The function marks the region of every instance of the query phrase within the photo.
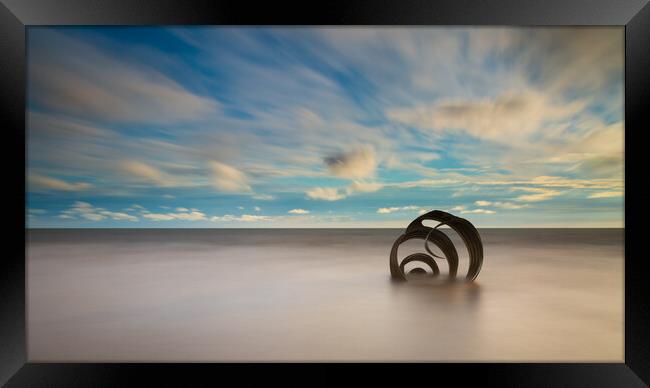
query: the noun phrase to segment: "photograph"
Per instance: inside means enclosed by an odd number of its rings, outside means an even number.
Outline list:
[[[524,362],[625,363],[625,26],[173,26],[30,26],[26,27],[25,172],[25,292],[27,359],[31,362],[400,362],[519,363]]]

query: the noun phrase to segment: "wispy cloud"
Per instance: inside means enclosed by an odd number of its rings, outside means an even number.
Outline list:
[[[479,208],[473,209],[469,209],[467,206],[463,205],[458,205],[453,207],[449,210],[452,212],[457,212],[463,214],[494,214],[497,212],[496,211],[488,209]],[[476,201],[478,206],[478,202],[488,202],[486,201]],[[480,205],[483,206],[488,206],[486,205]]]
[[[519,196],[515,198],[517,201],[530,202],[535,202],[548,200],[552,198],[562,194],[562,192],[546,188],[532,187],[517,187],[513,190],[518,190],[525,191],[533,193]]]
[[[29,188],[34,191],[45,190],[74,191],[79,191],[88,189],[92,187],[91,183],[83,182],[75,182],[73,183],[65,181],[61,179],[53,178],[33,173],[29,175],[28,182]]]
[[[347,194],[360,193],[365,193],[374,192],[380,190],[384,186],[382,183],[374,182],[366,182],[356,181],[347,186]]]
[[[166,178],[164,173],[160,170],[152,166],[142,162],[136,161],[124,161],[119,164],[120,168],[125,172],[134,178],[140,180],[160,186],[168,186],[171,184],[170,180]]]
[[[246,174],[234,167],[224,163],[214,161],[210,163],[212,171],[214,186],[219,190],[227,192],[250,192],[251,190]]]
[[[106,219],[110,219],[120,221],[138,221],[138,217],[126,213],[109,211],[100,207],[95,207],[89,203],[80,201],[76,201],[69,209],[60,212],[59,218],[64,219],[76,219],[80,218],[92,221],[100,221]]]
[[[293,210],[289,210],[288,213],[293,214],[309,214],[310,212],[309,210],[301,209],[291,209]]]
[[[494,207],[506,209],[521,209],[527,207],[527,205],[525,204],[519,204],[511,202],[506,202],[496,201],[494,202],[482,200],[478,200],[473,203],[477,206],[484,207]]]
[[[592,194],[587,197],[588,198],[596,199],[597,198],[606,198],[621,197],[625,194],[621,191],[608,191],[606,192],[599,192]]]
[[[206,216],[203,212],[199,211],[190,211],[186,209],[183,211],[177,209],[177,212],[163,213],[147,213],[142,215],[142,217],[153,221],[170,221],[174,220],[187,221],[200,221],[207,220]]]
[[[558,104],[546,95],[534,92],[527,92],[520,94],[504,95],[489,99],[469,100],[451,100],[441,101],[429,106],[418,106],[411,108],[396,108],[388,111],[387,116],[396,122],[436,131],[454,131],[461,130],[475,137],[508,144],[518,141],[526,140],[530,135],[542,128],[545,122],[552,120],[565,120],[582,111],[585,106],[585,101],[576,101],[566,104]]]
[[[417,211],[424,210],[420,208],[420,207],[412,205],[408,205],[410,206],[394,207],[386,207],[377,209],[377,213],[382,214],[388,214],[401,211]]]
[[[134,64],[107,53],[94,45],[66,34],[47,29],[30,31],[30,95],[42,105],[82,117],[91,117],[114,122],[167,123],[181,121],[191,121],[204,117],[217,110],[219,105],[212,99],[194,94],[169,77],[146,64]]]
[[[269,201],[274,199],[276,198],[272,195],[266,194],[256,194],[251,197],[254,199],[266,201]]]
[[[237,216],[232,215],[214,216],[209,219],[214,222],[231,222],[235,221],[248,222],[261,222],[272,221],[272,217],[268,216],[259,215],[255,215],[243,214],[245,215]]]
[[[463,210],[462,209],[461,214],[493,214],[497,213],[493,210],[478,208],[477,209],[467,210]]]
[[[336,201],[344,198],[347,196],[343,193],[339,192],[339,190],[335,188],[321,187],[316,187],[306,192],[307,197],[311,199],[323,200],[330,201]]]
[[[509,202],[500,202],[498,201],[493,203],[493,206],[500,208],[507,209],[522,209],[528,207],[528,205],[526,204],[520,204]]]

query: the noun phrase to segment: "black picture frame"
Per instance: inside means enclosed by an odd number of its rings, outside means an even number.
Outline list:
[[[650,7],[647,0],[461,0],[445,1],[399,0],[303,2],[298,4],[271,2],[251,3],[244,1],[94,0],[0,0],[0,117],[3,145],[2,156],[6,198],[4,213],[6,239],[0,265],[0,383],[9,386],[121,386],[137,384],[154,379],[168,385],[186,385],[187,379],[200,376],[211,384],[225,381],[226,376],[249,381],[255,378],[267,384],[285,378],[289,366],[285,364],[262,365],[222,364],[42,364],[28,362],[26,355],[25,276],[25,235],[19,228],[25,228],[26,213],[18,204],[25,199],[25,172],[19,165],[25,162],[25,89],[26,85],[25,30],[30,25],[149,25],[169,24],[300,25],[515,25],[525,26],[573,25],[625,25],[625,345],[624,362],[572,364],[511,363],[505,364],[479,363],[438,363],[403,366],[404,371],[388,373],[382,365],[351,364],[338,366],[364,384],[376,380],[385,383],[411,384],[413,376],[440,383],[447,377],[463,383],[493,384],[497,386],[638,387],[650,384],[650,282],[647,275],[644,222],[648,215],[646,202],[650,194],[645,180],[647,155],[643,134],[648,130],[645,114],[650,96]],[[344,380],[332,373],[333,365],[302,364],[307,373],[302,381],[292,377],[293,382],[338,384]]]

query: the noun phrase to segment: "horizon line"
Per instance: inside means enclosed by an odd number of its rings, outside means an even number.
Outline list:
[[[388,229],[392,230],[397,229],[406,229],[399,227],[271,227],[273,228],[265,227],[26,227],[25,230],[94,230],[98,229],[105,230],[163,230],[167,229],[171,230],[175,229],[216,230],[246,229],[253,230],[278,230],[293,229],[297,230],[306,229],[317,229],[315,230],[330,229],[334,230],[343,229]],[[503,226],[497,227],[476,227],[476,229],[625,229],[625,226],[574,226],[552,227]],[[447,226],[442,226],[438,229],[452,229]]]

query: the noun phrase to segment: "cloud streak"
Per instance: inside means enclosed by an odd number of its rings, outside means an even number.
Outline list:
[[[518,94],[502,95],[494,98],[474,100],[449,100],[441,101],[429,106],[418,106],[411,108],[398,108],[389,110],[386,115],[395,122],[440,132],[463,131],[472,136],[496,142],[510,144],[523,141],[542,128],[545,122],[556,120],[567,120],[583,110],[585,106],[585,101],[577,101],[560,105],[555,103],[548,96],[535,92],[527,92]]]
[[[252,190],[248,182],[248,179],[245,173],[232,166],[224,163],[214,161],[210,163],[213,176],[213,184],[218,190],[226,192],[249,192]]]
[[[91,183],[79,182],[71,183],[63,180],[33,173],[29,175],[28,182],[30,189],[35,191],[44,190],[69,191],[77,191],[86,190],[92,187]]]
[[[377,209],[377,213],[382,214],[388,214],[396,212],[405,211],[417,211],[424,210],[417,206],[411,205],[407,205],[409,206],[395,207],[386,207]]]
[[[316,187],[306,192],[308,198],[317,200],[334,201],[340,200],[346,197],[346,195],[340,192],[337,188],[320,187]]]
[[[587,198],[595,199],[600,198],[608,198],[621,197],[625,194],[621,191],[609,191],[605,192],[599,192],[589,195]]]
[[[170,221],[174,220],[185,221],[202,221],[207,220],[206,215],[202,212],[198,211],[189,211],[185,209],[187,211],[182,211],[167,213],[147,213],[142,215],[142,217],[153,221]]]
[[[272,217],[268,216],[258,215],[253,215],[246,214],[239,216],[230,215],[218,216],[214,216],[210,218],[211,221],[216,222],[234,222],[238,221],[243,222],[262,222],[273,221]]]
[[[517,201],[530,202],[536,202],[548,200],[552,198],[562,194],[562,192],[555,190],[545,188],[535,187],[520,187],[518,188],[513,188],[516,190],[526,191],[532,193],[519,196],[515,198]]]
[[[107,53],[93,45],[65,34],[49,29],[30,31],[30,94],[40,103],[54,109],[81,117],[97,118],[108,121],[167,124],[171,122],[192,121],[206,116],[218,109],[218,104],[213,100],[192,93],[170,78],[147,65],[129,63]]]
[[[118,221],[129,221],[133,222],[138,221],[138,217],[126,213],[109,211],[103,208],[95,207],[89,203],[80,201],[76,201],[68,210],[61,211],[58,217],[61,219],[83,219],[96,222],[106,219],[110,219]]]
[[[131,177],[135,179],[163,187],[171,185],[170,180],[166,178],[164,173],[160,170],[152,166],[142,162],[136,161],[126,161],[120,163],[119,168]]]

